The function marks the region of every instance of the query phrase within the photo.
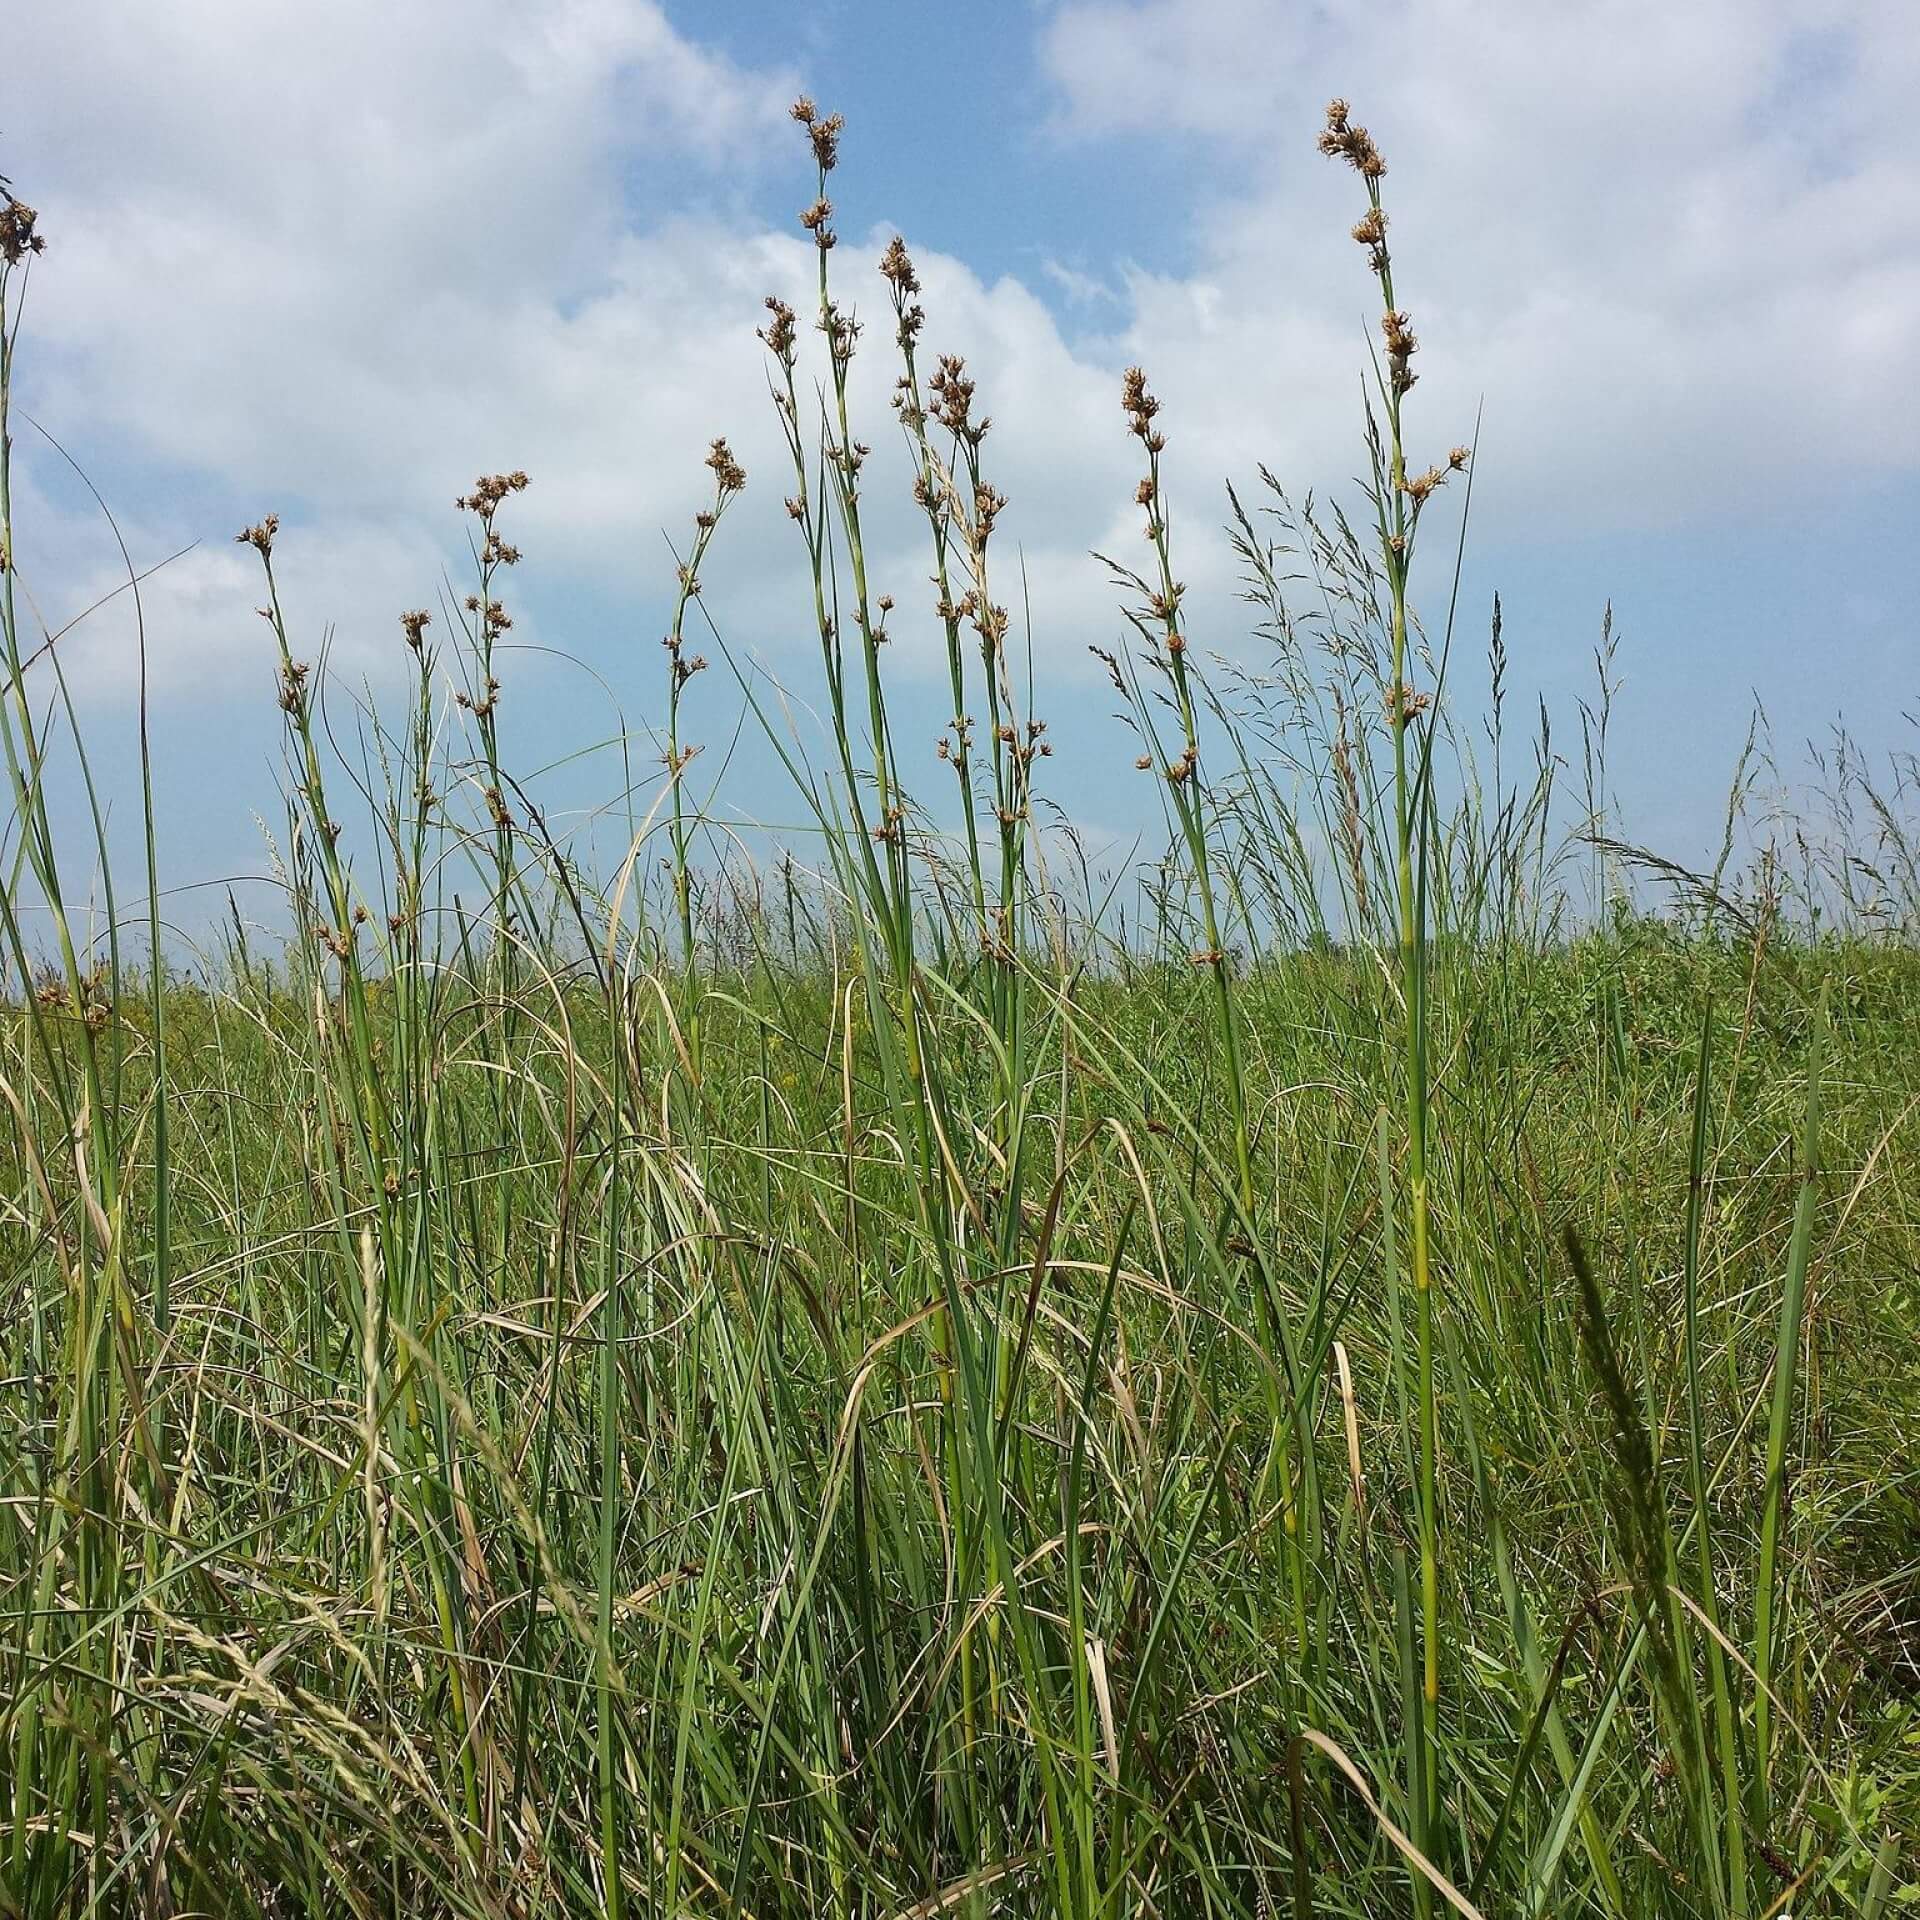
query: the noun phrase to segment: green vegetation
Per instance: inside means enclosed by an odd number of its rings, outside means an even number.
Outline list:
[[[342,760],[273,571],[276,521],[253,527],[286,711],[286,951],[263,956],[238,927],[203,979],[168,972],[155,906],[95,937],[66,907],[44,776],[81,740],[13,569],[7,458],[0,452],[6,772],[0,1250],[0,1912],[18,1914],[1152,1916],[1897,1914],[1920,1901],[1910,1849],[1920,1822],[1920,1285],[1920,871],[1905,824],[1915,769],[1839,768],[1861,836],[1736,869],[1742,766],[1718,870],[1692,876],[1608,839],[1604,673],[1573,793],[1543,729],[1516,784],[1497,616],[1485,728],[1448,702],[1455,625],[1419,626],[1415,578],[1445,602],[1455,551],[1427,517],[1467,493],[1468,451],[1416,473],[1411,324],[1397,304],[1374,143],[1335,102],[1321,144],[1367,191],[1358,228],[1384,305],[1362,516],[1230,498],[1261,671],[1211,662],[1183,611],[1160,406],[1137,368],[1124,381],[1149,561],[1115,573],[1128,642],[1101,656],[1167,818],[1167,857],[1103,905],[1070,835],[1039,830],[1047,751],[1004,600],[986,424],[960,361],[922,368],[917,276],[898,242],[882,260],[901,368],[896,406],[929,548],[955,712],[935,766],[889,730],[883,597],[868,581],[850,364],[864,343],[828,269],[839,123],[799,103],[816,170],[817,314],[770,303],[765,333],[821,649],[831,772],[814,776],[763,679],[737,676],[819,831],[769,867],[725,860],[685,781],[701,582],[744,474],[718,441],[668,638],[663,760],[614,873],[589,875],[552,842],[495,722],[515,473],[475,485],[471,598],[400,622],[418,666],[411,704]],[[35,222],[10,199],[0,229],[0,430]],[[1590,857],[1604,910],[1582,920],[1568,890]],[[1635,866],[1670,890],[1659,915],[1628,905]]]

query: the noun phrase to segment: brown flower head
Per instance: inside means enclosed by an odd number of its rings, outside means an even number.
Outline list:
[[[775,296],[768,296],[764,304],[771,317],[767,326],[759,330],[759,336],[777,359],[790,366],[794,357],[796,334],[796,316],[792,308]]]
[[[894,288],[896,301],[902,301],[920,291],[921,285],[902,237],[897,235],[890,242],[879,263],[879,270]]]
[[[1435,490],[1445,482],[1448,470],[1434,465],[1422,473],[1406,479],[1403,483],[1404,490],[1417,508],[1423,505]]]
[[[509,473],[483,475],[477,478],[472,493],[456,498],[456,508],[474,512],[489,529],[499,507],[510,494],[524,491],[530,483],[525,471],[515,470]]]
[[[1006,496],[982,482],[974,490],[974,537],[981,548],[985,548],[999,516],[1007,504]]]
[[[724,496],[740,492],[746,484],[746,473],[736,460],[724,438],[717,438],[712,441],[705,464],[713,471],[720,494]]]
[[[799,219],[801,225],[814,235],[816,244],[823,253],[829,250],[837,243],[837,236],[829,224],[833,209],[830,201],[823,196],[801,211]]]
[[[835,304],[829,303],[818,325],[827,338],[830,356],[839,367],[843,368],[852,358],[862,327],[861,323],[851,315],[844,312]]]
[[[977,447],[990,428],[991,420],[984,417],[976,422],[970,412],[976,384],[965,374],[965,361],[958,356],[942,355],[929,384],[934,417],[938,423],[956,436]]]
[[[1367,129],[1350,123],[1350,107],[1344,99],[1336,98],[1328,103],[1325,126],[1318,138],[1319,151],[1328,157],[1343,158],[1368,180],[1375,181],[1386,172],[1386,165]]]
[[[29,255],[44,252],[45,240],[36,230],[37,211],[0,187],[0,259],[8,266],[16,265]]]
[[[813,123],[808,130],[818,166],[823,172],[832,170],[837,163],[838,141],[845,124],[843,116],[835,113]]]
[[[1123,381],[1122,406],[1128,417],[1131,431],[1146,444],[1150,453],[1157,455],[1165,446],[1165,438],[1152,427],[1152,422],[1160,409],[1160,404],[1148,389],[1144,370],[1136,366],[1127,369]]]
[[[1410,329],[1410,315],[1403,311],[1390,310],[1382,316],[1381,324],[1392,384],[1395,392],[1403,394],[1411,390],[1417,379],[1409,370],[1408,362],[1413,354],[1418,351],[1418,340]]]
[[[279,523],[277,514],[269,513],[258,523],[244,529],[235,536],[236,543],[252,545],[264,559],[270,558],[275,537],[278,531]]]
[[[1353,240],[1367,248],[1370,269],[1376,274],[1384,273],[1390,262],[1385,236],[1389,217],[1377,206],[1371,208],[1351,230]]]
[[[819,168],[823,173],[832,169],[837,163],[838,140],[844,129],[844,118],[837,113],[821,118],[811,97],[802,96],[789,108],[790,116],[806,130]]]

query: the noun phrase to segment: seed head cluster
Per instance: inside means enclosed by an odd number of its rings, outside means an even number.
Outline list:
[[[839,138],[844,128],[844,119],[838,113],[821,118],[811,98],[802,95],[789,110],[792,118],[805,129],[812,147],[823,189],[826,175],[837,163]],[[836,244],[836,236],[828,223],[834,210],[823,190],[800,215],[801,225],[814,236],[817,245],[823,254]]]
[[[816,242],[822,251],[830,250],[836,243],[836,236],[828,225],[833,211],[831,202],[824,197],[819,197],[799,214],[800,224],[815,236]]]
[[[1128,417],[1130,429],[1143,443],[1151,456],[1157,456],[1166,446],[1165,437],[1153,427],[1152,423],[1161,405],[1148,389],[1144,369],[1135,366],[1127,369],[1123,381],[1122,406]]]
[[[237,544],[245,544],[254,547],[264,560],[270,559],[275,538],[279,529],[278,515],[270,512],[259,522],[242,530],[235,538]]]
[[[282,666],[278,702],[282,710],[290,715],[298,715],[302,709],[310,667],[306,662],[288,661]]]
[[[797,325],[795,311],[777,296],[768,296],[764,304],[770,317],[767,325],[759,330],[759,336],[774,356],[790,371],[794,365]]]
[[[704,655],[685,656],[682,636],[678,633],[671,633],[663,638],[662,645],[669,657],[670,675],[676,693],[691,678],[707,669],[709,663]]]
[[[716,438],[711,443],[705,463],[714,474],[719,494],[724,498],[739,493],[746,485],[746,472],[733,455],[725,438]]]
[[[499,507],[510,494],[524,491],[530,483],[525,471],[516,470],[506,474],[482,475],[475,483],[472,493],[456,498],[455,505],[459,510],[474,512],[489,528]]]
[[[1409,364],[1420,347],[1408,313],[1394,304],[1387,238],[1388,217],[1380,203],[1379,181],[1387,169],[1367,129],[1351,122],[1349,104],[1338,97],[1328,103],[1324,128],[1317,141],[1321,153],[1349,163],[1366,181],[1370,206],[1350,230],[1353,241],[1367,249],[1369,267],[1379,281],[1385,303],[1381,324],[1388,382],[1396,401],[1409,393],[1419,380]],[[1468,463],[1469,449],[1455,446],[1445,463],[1408,477],[1400,468],[1396,420],[1395,486],[1410,499],[1416,518],[1420,509],[1451,474],[1462,470]],[[1397,532],[1388,537],[1393,554],[1404,558],[1408,536]]]
[[[1369,182],[1375,182],[1387,172],[1386,164],[1367,129],[1351,123],[1349,102],[1336,97],[1327,104],[1326,124],[1318,139],[1319,151],[1329,157],[1344,159]]]
[[[860,322],[829,301],[819,323],[820,330],[826,335],[830,355],[837,377],[843,376],[853,356],[862,327]]]
[[[1410,315],[1403,311],[1390,309],[1382,315],[1381,324],[1391,383],[1395,392],[1404,395],[1417,383],[1418,376],[1410,372],[1409,361],[1420,345],[1410,329]]]
[[[924,324],[925,311],[914,297],[921,291],[921,284],[902,238],[897,235],[890,242],[879,263],[879,270],[890,286],[897,322],[897,341],[902,350],[909,353]]]
[[[1371,207],[1351,229],[1352,239],[1368,249],[1370,269],[1378,276],[1389,270],[1390,260],[1386,244],[1388,215],[1376,205]]]
[[[974,381],[965,374],[965,361],[958,356],[942,355],[929,384],[934,419],[957,438],[977,449],[991,428],[991,416],[982,416],[977,422],[972,418],[971,409],[976,387]]]
[[[803,95],[795,101],[789,110],[790,116],[806,130],[820,171],[824,173],[832,170],[837,163],[839,138],[845,127],[844,116],[835,113],[821,118],[812,99]]]
[[[37,230],[37,211],[0,187],[0,260],[8,266],[17,265],[28,256],[44,252],[45,239]]]

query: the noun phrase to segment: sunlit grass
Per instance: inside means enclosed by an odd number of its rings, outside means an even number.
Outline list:
[[[1252,636],[1196,635],[1183,606],[1172,509],[1178,437],[1139,368],[1125,374],[1113,423],[1141,445],[1146,565],[1120,568],[1109,676],[1168,835],[1119,918],[1061,880],[1046,725],[1030,711],[984,402],[957,358],[923,372],[918,276],[899,242],[882,258],[905,467],[863,443],[848,371],[865,338],[831,256],[841,124],[802,101],[820,268],[814,313],[770,302],[763,333],[820,655],[830,772],[816,778],[773,689],[703,622],[727,506],[749,479],[716,441],[672,603],[657,773],[623,860],[595,875],[562,853],[516,773],[495,645],[511,627],[513,472],[471,492],[472,588],[399,620],[412,698],[343,756],[303,634],[325,611],[282,605],[271,516],[240,536],[258,555],[286,725],[284,952],[234,936],[194,975],[155,966],[157,907],[95,940],[62,891],[94,846],[58,846],[45,773],[81,741],[13,569],[9,459],[0,451],[8,996],[0,1005],[6,1418],[0,1539],[0,1911],[18,1914],[863,1915],[1893,1914],[1920,1897],[1908,1852],[1920,1797],[1920,1377],[1911,1361],[1920,1256],[1920,901],[1905,763],[1884,783],[1842,766],[1867,828],[1829,864],[1731,854],[1702,879],[1612,838],[1601,693],[1574,792],[1543,722],[1516,782],[1496,617],[1489,706],[1448,698],[1464,670],[1449,599],[1469,456],[1411,457],[1413,336],[1392,277],[1377,147],[1336,102],[1321,142],[1365,187],[1356,231],[1383,301],[1361,511],[1298,507],[1273,478],[1227,502]],[[813,818],[788,859],[744,877],[687,787],[703,631]],[[895,740],[887,709],[887,598],[868,582],[861,500],[877,483],[914,489],[954,710],[937,756]],[[0,227],[0,429],[5,423],[34,218],[11,199]],[[1629,902],[1635,866],[1667,890],[1658,915]],[[1592,855],[1602,898],[1583,916],[1570,889]]]

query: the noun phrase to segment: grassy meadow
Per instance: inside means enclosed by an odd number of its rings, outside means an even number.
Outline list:
[[[145,872],[118,873],[48,795],[54,767],[91,779],[56,647],[35,623],[0,450],[5,989],[0,1039],[0,1914],[936,1917],[1901,1915],[1920,1902],[1920,767],[1837,758],[1802,821],[1750,821],[1751,761],[1731,769],[1726,851],[1696,874],[1611,837],[1605,680],[1571,734],[1512,716],[1504,646],[1451,612],[1472,451],[1428,461],[1377,146],[1335,101],[1319,141],[1353,192],[1356,284],[1379,298],[1363,435],[1372,482],[1341,510],[1300,504],[1264,473],[1225,503],[1247,593],[1243,634],[1188,633],[1167,450],[1179,410],[1129,370],[1112,421],[1138,445],[1141,530],[1102,643],[1116,738],[1165,809],[1159,858],[1103,886],[1051,811],[1071,783],[1030,706],[1019,578],[976,371],[923,349],[918,276],[898,241],[874,268],[832,245],[842,126],[797,104],[819,304],[754,314],[792,463],[777,476],[810,586],[823,740],[801,751],[779,702],[705,618],[744,473],[716,441],[690,528],[626,858],[592,872],[556,839],[510,757],[514,472],[482,477],[464,502],[471,582],[394,626],[414,684],[345,757],[322,715],[321,609],[281,603],[272,517],[248,529],[285,720],[285,783],[271,810],[285,940],[240,926],[191,967],[164,938],[151,799]],[[890,728],[885,598],[867,582],[863,492],[912,487],[953,696],[938,752]],[[715,712],[738,694],[813,828],[753,861],[710,824],[685,773]],[[28,274],[60,270],[28,207],[0,211],[0,428],[4,430]],[[849,368],[870,353],[897,361],[896,420],[853,418]]]

